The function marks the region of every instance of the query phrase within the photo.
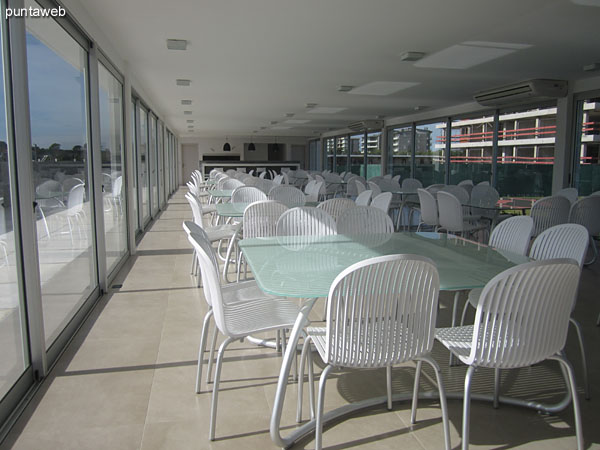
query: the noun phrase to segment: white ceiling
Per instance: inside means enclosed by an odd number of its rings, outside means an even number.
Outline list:
[[[146,92],[152,92],[154,100],[181,136],[249,135],[259,129],[258,135],[287,136],[310,136],[332,129],[343,127],[352,121],[409,114],[418,105],[433,109],[470,102],[475,91],[531,78],[553,78],[574,80],[595,75],[582,70],[583,66],[600,60],[599,33],[600,7],[578,5],[567,0],[159,0],[79,0],[126,62]],[[399,55],[406,51],[420,51],[429,55],[468,41],[525,44],[529,47],[464,70],[417,67],[411,62],[401,62]],[[336,91],[339,85],[359,86],[378,81],[420,83],[387,96],[352,95]],[[308,114],[305,103],[316,103],[320,106],[348,108],[336,114]],[[166,50],[167,38],[189,40],[188,51]],[[272,121],[284,122],[286,113],[294,113],[294,119],[307,119],[308,123],[271,125]],[[191,87],[175,86],[176,78],[191,79]],[[194,118],[194,134],[188,133],[186,120]],[[193,99],[192,106],[182,106],[181,99]],[[292,126],[288,129],[271,129],[272,126]],[[183,110],[193,110],[192,116],[184,115]]]

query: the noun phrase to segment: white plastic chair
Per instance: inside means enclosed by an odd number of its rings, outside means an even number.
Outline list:
[[[432,184],[426,188],[427,191],[432,194],[435,195],[447,185],[444,184]]]
[[[439,191],[437,195],[440,229],[444,229],[449,233],[459,233],[463,235],[480,230],[485,229],[485,225],[475,224],[465,221],[463,213],[463,208],[458,198],[449,192]]]
[[[394,233],[394,228],[393,223],[390,217],[380,209],[372,206],[357,206],[353,208],[345,210],[340,216],[338,220],[337,227],[338,234],[356,235],[367,234],[375,234]]]
[[[533,236],[537,236],[545,230],[556,225],[562,224],[568,221],[571,204],[566,197],[558,196],[551,196],[538,199],[533,205],[531,209],[530,215],[534,221],[534,227]]]
[[[276,226],[276,234],[279,236],[319,236],[336,234],[336,225],[335,221],[328,213],[321,209],[314,207],[307,207],[295,207],[284,212],[279,219]]]
[[[566,341],[570,311],[576,297],[580,271],[576,263],[567,259],[536,261],[512,267],[493,278],[484,288],[478,304],[474,325],[436,329],[436,338],[465,364],[469,366],[466,374],[463,405],[462,450],[468,450],[469,443],[471,383],[476,369],[482,367],[497,369],[508,369],[531,366],[547,359],[558,360],[564,370],[573,402],[578,449],[584,450],[578,397],[573,370],[563,352]],[[497,405],[500,378],[496,376],[494,401]]]
[[[575,203],[578,199],[578,190],[575,188],[571,187],[569,188],[565,188],[558,191],[555,195],[564,197],[568,199],[571,204]]]
[[[472,188],[470,200],[471,208],[471,215],[475,217],[480,217],[489,221],[490,228],[495,221],[498,211],[495,207],[500,197],[498,191],[494,188],[488,185],[477,185]]]
[[[388,214],[393,194],[390,192],[384,192],[375,196],[372,200],[370,206],[381,209],[384,213]]]
[[[355,200],[355,204],[358,206],[368,206],[371,200],[372,193],[373,192],[369,190],[365,190],[358,195]]]
[[[425,362],[433,368],[436,376],[440,398],[446,450],[451,448],[446,399],[440,368],[434,359],[429,355],[433,346],[439,287],[439,275],[433,262],[425,257],[413,255],[389,255],[372,258],[352,265],[337,276],[331,287],[327,302],[326,328],[307,328],[308,335],[303,347],[300,370],[300,380],[303,380],[304,363],[308,356],[309,382],[309,395],[312,407],[314,396],[311,343],[315,346],[321,358],[326,365],[320,376],[316,414],[315,445],[316,450],[322,449],[323,413],[326,381],[333,368],[354,368],[359,369],[386,368],[387,408],[392,409],[392,366],[413,360],[417,360],[417,375],[414,386],[410,421],[415,424],[421,364]],[[300,381],[298,391],[299,396],[297,418],[301,419],[301,405],[303,381]]]
[[[285,185],[281,185],[279,186],[275,186],[269,191],[268,195],[268,199],[277,201],[282,203],[290,207],[301,206],[305,204],[306,198],[303,192],[299,189],[293,186]]]
[[[219,279],[218,270],[212,248],[206,237],[195,235],[191,235],[191,241],[198,255],[205,285],[204,293],[207,300],[211,306],[217,328],[226,338],[219,348],[214,377],[210,420],[209,437],[211,441],[215,439],[216,421],[219,385],[224,353],[230,343],[255,333],[292,328],[299,312],[299,307],[296,301],[273,297],[263,294],[255,297],[256,287],[255,282],[237,283],[222,287]],[[199,391],[200,386],[204,349],[207,331],[203,330],[199,353],[197,382],[196,390]],[[250,299],[247,291],[250,290]]]
[[[244,186],[243,182],[234,178],[229,178],[224,181],[221,186],[221,189],[226,190],[233,190],[237,188],[238,187]]]
[[[417,205],[419,200],[417,194],[410,194],[406,195],[403,195],[399,213],[397,219],[396,227],[399,228],[402,220],[404,207],[408,205],[409,210],[408,215],[408,228],[410,229],[412,219],[412,215],[415,210],[419,210]],[[407,190],[416,190],[423,187],[421,182],[417,179],[411,178],[405,178],[402,182],[402,189]]]
[[[423,224],[433,227],[436,231],[440,224],[439,221],[437,201],[436,199],[429,190],[421,188],[417,190],[419,198],[421,215],[420,216],[420,222],[417,228],[418,233]]]
[[[344,198],[334,198],[325,201],[319,204],[317,208],[325,211],[337,222],[340,215],[347,209],[357,207],[354,201],[350,199]]]
[[[367,184],[368,189],[369,189],[373,192],[373,196],[375,196],[375,197],[380,194],[381,194],[382,191],[378,184],[372,181],[368,181]]]
[[[401,175],[396,175],[392,177],[392,180],[396,182],[400,183]]]
[[[231,198],[231,203],[250,203],[263,200],[267,200],[267,195],[259,189],[255,187],[247,186],[241,186],[233,190]]]
[[[600,234],[600,196],[596,195],[582,198],[573,203],[570,210],[569,219],[569,223],[576,223],[582,225],[588,230],[589,236],[589,242],[593,252],[593,256],[591,260],[585,263],[587,265],[594,263],[596,261],[598,253],[594,237]]]

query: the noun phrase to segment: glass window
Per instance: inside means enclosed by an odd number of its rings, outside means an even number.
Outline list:
[[[11,196],[11,185],[10,181],[13,176],[14,167],[10,167],[6,117],[6,102],[4,88],[4,66],[0,67],[0,275],[1,279],[0,298],[0,352],[0,398],[1,400],[29,365],[26,337],[24,330],[26,329],[24,312],[19,289],[15,237],[13,230],[13,220]],[[3,48],[2,41],[2,35],[0,32],[0,52]]]
[[[134,194],[132,207],[133,211],[133,216],[136,221],[136,231],[141,230],[140,214],[138,208],[138,176],[137,178],[138,170],[138,153],[136,144],[137,142],[136,135],[137,137],[136,106],[135,101],[133,98],[131,101],[131,146],[133,153],[133,173],[134,175],[131,181],[132,189]]]
[[[491,182],[493,150],[494,115],[468,119],[452,120],[450,159],[450,184],[457,184],[461,181],[469,179],[476,184],[483,181]]]
[[[388,131],[388,172],[393,176],[400,175],[402,179],[411,177],[412,154],[413,146],[413,130],[412,126],[404,126],[392,129]]]
[[[578,146],[576,180],[576,186],[581,196],[585,196],[600,190],[600,97],[595,97],[578,102],[580,122],[578,128],[581,130],[578,137],[579,141]]]
[[[350,136],[350,171],[355,174],[362,176],[366,176],[364,168],[364,134],[359,134]]]
[[[319,166],[319,156],[320,140],[313,140],[309,142],[309,170],[318,170]]]
[[[149,120],[149,126],[148,130],[149,136],[150,172],[151,197],[152,215],[155,216],[158,211],[159,200],[158,197],[158,168],[157,170],[158,160],[156,132],[156,117],[151,113],[148,114]]]
[[[90,152],[88,145],[87,122],[87,52],[54,21],[26,18],[26,36],[33,166],[39,217],[37,225],[43,313],[47,347],[51,344],[97,285],[94,255],[93,212],[89,173]],[[26,2],[26,6],[40,7],[32,2]]]
[[[424,187],[433,184],[445,184],[445,158],[446,136],[446,122],[433,122],[435,123],[417,124],[415,131],[415,138],[416,142],[415,149],[415,178],[421,181]]]
[[[140,198],[143,226],[150,218],[150,194],[149,175],[148,140],[147,111],[141,106],[137,109],[138,115],[138,122],[139,130],[137,146],[138,154],[138,166],[140,181]]]
[[[329,138],[325,140],[326,154],[326,169],[332,171],[334,170],[334,166],[335,162],[334,163],[335,155],[335,138]]]
[[[340,173],[348,171],[347,164],[348,166],[348,139],[346,136],[336,137],[336,172]]]
[[[372,132],[367,135],[367,179],[377,176],[381,176],[381,140],[382,132]]]
[[[102,156],[102,171],[104,191],[104,219],[106,254],[106,266],[109,274],[127,252],[127,229],[125,201],[124,177],[123,120],[123,86],[103,65],[99,64],[100,143]]]
[[[517,112],[506,113],[499,115],[498,150],[498,174],[497,189],[502,196],[520,196],[543,197],[551,194],[554,157],[554,148],[556,129],[556,107],[527,109]]]

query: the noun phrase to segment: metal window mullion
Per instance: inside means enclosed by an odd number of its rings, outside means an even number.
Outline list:
[[[451,131],[452,121],[450,116],[446,120],[446,136],[445,157],[445,184],[450,185],[450,172],[451,166],[450,162],[451,148]]]
[[[106,240],[105,235],[103,197],[104,189],[102,171],[102,161],[100,135],[99,85],[98,62],[96,47],[92,44],[88,55],[88,82],[89,86],[88,93],[89,99],[88,103],[89,107],[89,141],[91,149],[91,155],[90,155],[92,179],[90,196],[94,198],[93,205],[93,212],[96,243],[96,250],[98,278],[99,285],[101,292],[107,292]]]
[[[364,173],[364,178],[368,180],[368,151],[367,147],[368,135],[368,130],[366,129],[364,130],[363,139],[363,149],[364,155],[363,159]]]
[[[584,112],[583,110],[585,99],[577,99],[575,104],[576,112],[575,128],[573,131],[573,136],[572,141],[574,144],[574,149],[571,161],[570,173],[572,174],[569,186],[576,187],[579,191],[581,151],[583,130],[583,122]]]
[[[413,178],[415,177],[416,169],[416,140],[417,136],[416,129],[417,126],[415,122],[412,123],[411,136],[411,145],[412,143],[411,156],[410,177]]]
[[[12,96],[12,134],[14,138],[13,147],[16,161],[15,170],[17,191],[19,210],[17,223],[13,223],[13,229],[20,230],[20,253],[22,273],[23,293],[26,300],[26,308],[29,342],[30,361],[36,378],[44,377],[48,369],[45,340],[42,300],[41,280],[37,236],[35,209],[33,203],[35,198],[33,165],[31,156],[32,148],[31,144],[28,75],[26,51],[26,30],[25,21],[21,19],[11,19],[8,24],[10,56],[10,76]],[[23,0],[9,0],[8,5],[15,8],[23,7]]]
[[[499,125],[499,111],[500,110],[496,109],[494,115],[493,127],[492,148],[492,174],[491,185],[497,190],[498,178],[498,155]]]
[[[380,152],[381,150],[380,159],[380,173],[382,176],[388,174],[388,167],[387,160],[388,150],[387,146],[388,136],[388,131],[385,127],[381,129],[380,138]]]

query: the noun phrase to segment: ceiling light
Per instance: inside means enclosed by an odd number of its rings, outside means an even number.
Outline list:
[[[187,79],[176,79],[176,85],[181,86],[190,86],[191,82],[191,80]]]
[[[467,69],[507,55],[522,49],[529,48],[530,44],[502,43],[479,41],[468,41],[461,44],[455,45],[428,56],[414,64],[416,67],[429,68],[452,69]]]
[[[292,117],[296,114],[293,113],[286,113],[286,117]]]
[[[277,121],[271,121],[270,124],[273,125],[277,124],[279,122]]]
[[[583,67],[583,70],[586,71],[595,71],[600,70],[600,63],[593,63]]]
[[[466,41],[461,44],[464,45],[482,47],[500,48],[507,49],[511,49],[518,50],[527,49],[533,46],[529,44],[513,43],[496,42],[484,41]]]
[[[287,120],[283,123],[290,124],[304,124],[310,122],[310,120],[306,119],[291,119]]]
[[[416,61],[421,59],[425,56],[425,52],[409,51],[400,55],[400,60],[405,61]]]
[[[316,107],[307,111],[307,113],[316,114],[334,114],[345,110],[348,108],[342,107]]]
[[[187,115],[191,115],[192,113],[192,111],[184,111],[184,114]]]
[[[420,83],[414,82],[405,82],[383,81],[375,81],[355,88],[348,94],[359,95],[370,95],[383,96],[390,95],[399,91],[418,85]]]
[[[316,103],[306,103],[306,108],[314,108],[319,105]]]
[[[263,126],[259,128],[262,130],[263,130],[267,128],[268,127]]]
[[[231,146],[227,140],[223,146],[223,150],[224,152],[228,152],[231,151]]]
[[[193,119],[189,119],[188,121],[187,119],[187,123],[194,123],[194,120]]]
[[[192,104],[192,100],[181,100],[181,104],[184,105],[190,105]]]
[[[173,39],[167,39],[167,48],[170,50],[186,50],[187,48],[187,40]]]
[[[252,141],[248,146],[248,151],[254,152],[255,150],[256,152],[256,147],[254,143]]]
[[[336,89],[340,92],[348,92],[354,89],[354,86],[348,85],[341,85]]]

